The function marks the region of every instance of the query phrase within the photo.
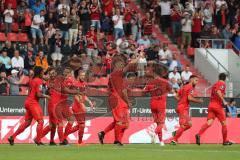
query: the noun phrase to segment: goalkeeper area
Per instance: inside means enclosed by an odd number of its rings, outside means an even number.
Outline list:
[[[132,144],[121,146],[123,147],[107,144],[103,145],[95,144],[91,144],[84,146],[78,146],[73,144],[69,146],[38,146],[31,144],[18,144],[11,146],[7,145],[0,145],[0,160],[65,160],[75,160],[79,159],[84,160],[145,160],[215,160],[213,159],[222,160],[239,160],[240,154],[240,145],[224,146],[220,144],[204,144],[200,146],[193,145],[187,144],[179,144],[175,146],[166,145],[163,147],[161,147],[157,144]]]

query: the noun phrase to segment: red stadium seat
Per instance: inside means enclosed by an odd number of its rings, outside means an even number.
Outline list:
[[[8,33],[7,36],[7,40],[13,42],[19,41],[17,39],[17,34],[15,33]]]
[[[6,41],[7,39],[5,35],[5,33],[0,33],[0,41]]]
[[[29,42],[29,41],[28,37],[26,33],[18,33],[18,41],[21,42]]]
[[[191,57],[192,56],[194,56],[195,52],[195,48],[189,47],[187,49],[187,55]]]
[[[19,31],[19,27],[18,23],[13,23],[12,26],[12,31],[14,32],[18,32]]]
[[[5,24],[4,23],[0,23],[0,25],[1,31],[5,31]]]

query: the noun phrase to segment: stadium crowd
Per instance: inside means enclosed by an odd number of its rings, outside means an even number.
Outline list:
[[[182,66],[177,57],[176,53],[172,53],[167,44],[161,43],[153,30],[153,25],[158,24],[163,32],[168,33],[171,37],[174,43],[183,44],[179,47],[183,50],[188,46],[197,47],[199,46],[197,39],[201,37],[204,38],[219,39],[217,38],[231,39],[236,46],[240,49],[240,33],[239,29],[240,19],[240,6],[238,0],[225,1],[225,0],[208,1],[198,0],[193,1],[191,0],[175,0],[171,1],[165,0],[141,0],[140,4],[145,13],[143,16],[135,10],[130,0],[50,0],[46,1],[42,0],[1,0],[0,13],[1,30],[0,39],[7,36],[6,41],[2,40],[0,47],[1,52],[0,59],[0,94],[5,95],[9,94],[14,95],[19,95],[21,89],[20,85],[23,85],[23,77],[32,75],[32,68],[35,66],[40,66],[47,70],[50,66],[57,67],[71,58],[77,56],[82,59],[82,68],[86,71],[93,65],[103,65],[103,70],[98,76],[108,76],[111,71],[111,59],[116,54],[125,54],[130,62],[137,59],[138,65],[137,76],[143,76],[146,65],[152,61],[169,66],[169,73],[168,77],[171,82],[174,89],[178,89],[182,84],[187,82],[189,78],[192,74],[189,70],[189,66]],[[17,40],[11,40],[12,36],[16,36],[16,32],[20,41],[25,32],[28,39],[20,42]],[[221,43],[215,40],[214,46],[208,47],[221,48]],[[206,41],[205,47],[209,45]]]

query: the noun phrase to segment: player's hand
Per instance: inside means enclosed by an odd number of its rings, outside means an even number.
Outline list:
[[[45,98],[50,99],[51,97],[49,95],[45,95]]]
[[[202,98],[200,98],[199,101],[199,103],[203,103],[204,102]]]
[[[223,103],[224,106],[227,106],[228,105],[227,101],[224,100]]]

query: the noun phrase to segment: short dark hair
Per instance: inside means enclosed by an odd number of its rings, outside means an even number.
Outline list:
[[[236,100],[233,98],[230,99],[230,104]]]
[[[198,78],[200,78],[196,75],[191,75],[189,79]]]
[[[227,77],[228,76],[224,73],[220,73],[219,76],[219,80],[225,81]]]
[[[33,70],[34,70],[34,79],[36,77],[40,77],[41,74],[43,70],[43,68],[39,66],[35,66]]]

